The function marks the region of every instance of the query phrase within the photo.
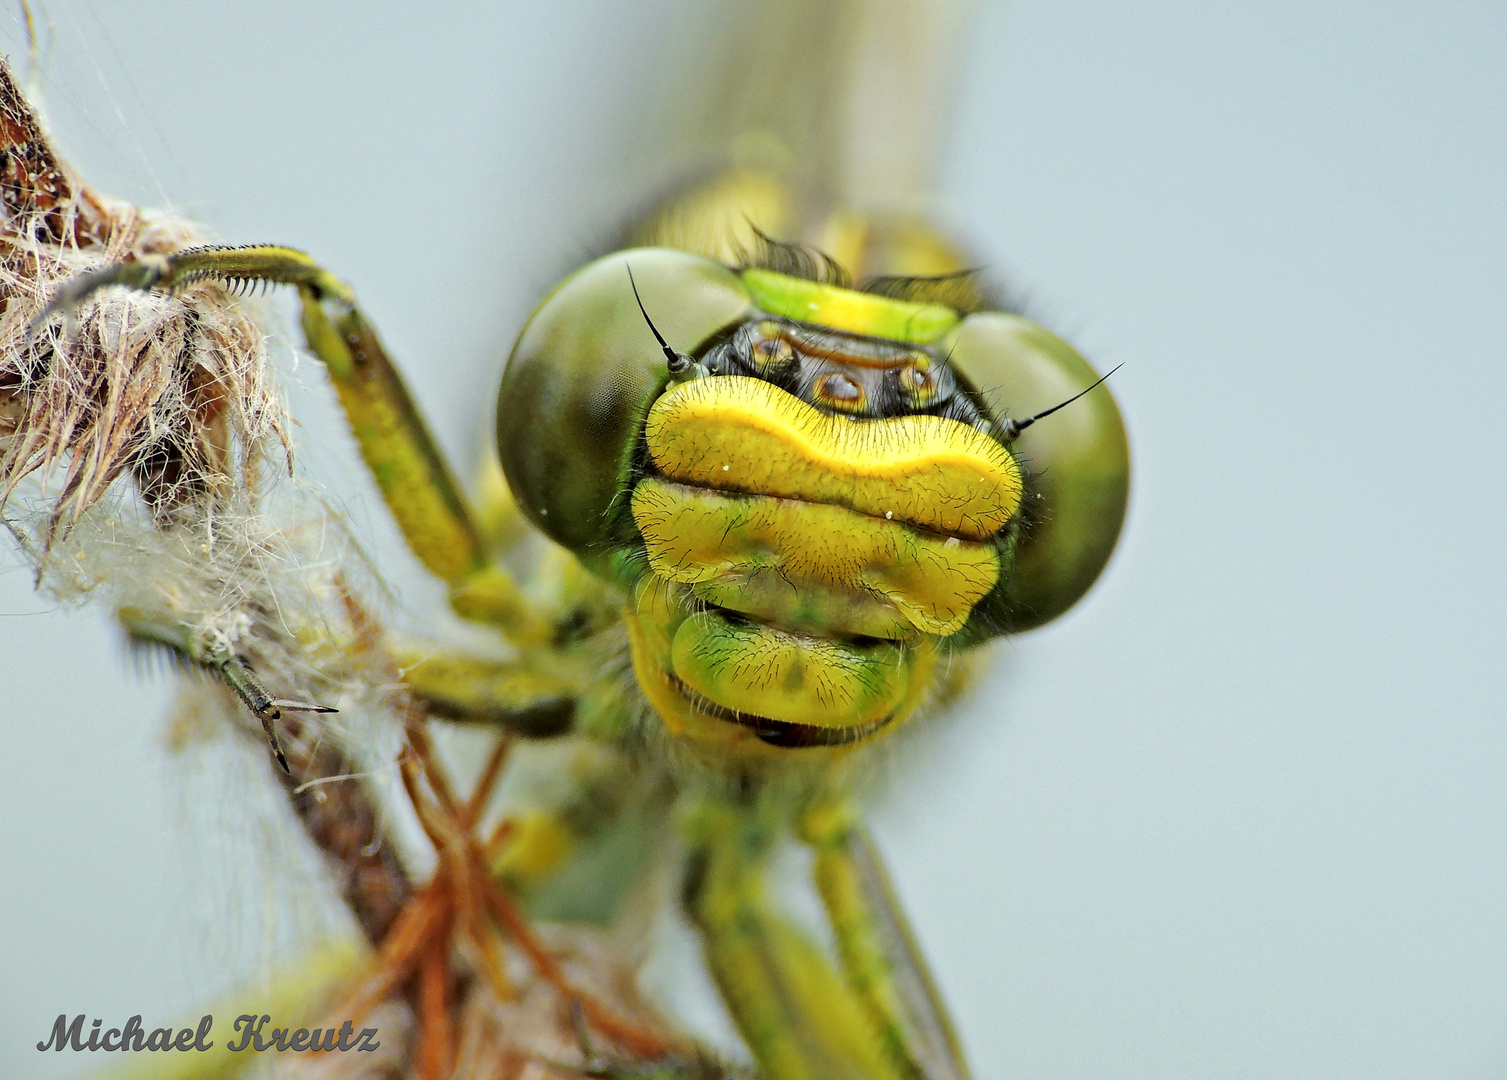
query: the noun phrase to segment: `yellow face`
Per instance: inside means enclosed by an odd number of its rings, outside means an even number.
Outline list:
[[[991,392],[1032,378],[1093,384],[1091,369],[1051,335],[1020,336],[1025,319],[851,289],[765,269],[737,270],[681,251],[636,249],[601,258],[561,285],[535,313],[511,357],[498,404],[499,452],[518,505],[540,529],[625,590],[624,612],[637,682],[670,736],[704,750],[710,764],[771,760],[824,761],[897,729],[926,702],[950,654],[1066,609],[1098,572],[1119,529],[1126,475],[1123,432],[1111,401],[1085,437],[1034,447],[1028,474],[1012,450],[1017,429],[996,413]],[[1050,399],[1026,384],[1025,404],[1056,405],[1072,394]],[[1061,567],[1087,567],[1058,587]],[[1016,570],[1028,560],[1042,590]]]
[[[632,516],[644,543],[650,573],[637,582],[627,619],[637,680],[673,735],[738,755],[781,756],[793,749],[848,748],[893,730],[927,697],[942,639],[961,630],[978,602],[997,586],[1009,554],[997,540],[1021,508],[1022,471],[1008,449],[975,427],[944,415],[893,414],[935,397],[936,363],[926,350],[853,339],[827,328],[804,333],[755,322],[742,345],[753,366],[818,361],[796,379],[808,401],[759,376],[724,374],[671,385],[650,407],[644,427],[647,463],[631,497]],[[886,327],[914,320],[913,305],[821,285],[825,306],[849,315],[863,308]],[[876,416],[870,404],[887,394],[892,405]]]

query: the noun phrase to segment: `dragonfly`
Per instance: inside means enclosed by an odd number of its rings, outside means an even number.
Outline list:
[[[316,620],[274,623],[252,603],[196,620],[153,602],[116,606],[127,632],[203,672],[263,730],[273,759],[302,795],[323,750],[315,720],[329,707],[309,688],[343,663],[393,661],[385,705],[406,717],[408,781],[446,822],[426,822],[436,842],[481,810],[444,792],[417,715],[506,731],[487,776],[499,771],[512,740],[568,740],[590,745],[562,797],[505,819],[480,902],[516,897],[537,918],[604,921],[675,837],[683,903],[730,1014],[766,1076],[963,1076],[968,1070],[852,796],[875,758],[963,690],[973,660],[990,639],[1043,624],[1073,606],[1109,559],[1123,517],[1129,474],[1124,428],[1107,387],[1071,346],[1002,305],[959,246],[907,207],[917,180],[867,162],[849,171],[884,177],[875,189],[814,155],[818,131],[772,127],[736,145],[732,163],[682,186],[640,215],[606,253],[564,279],[527,322],[507,364],[497,408],[501,483],[474,501],[455,479],[368,317],[339,276],[298,251],[273,244],[231,249],[172,241],[69,279],[26,333],[56,347],[120,286],[161,300],[223,285],[286,284],[300,293],[304,336],[333,381],[364,458],[415,556],[445,584],[456,613],[499,632],[506,660],[386,636],[341,580],[323,584],[343,605],[342,625],[322,635]],[[202,522],[204,450],[132,462],[137,489],[164,532]],[[784,916],[765,879],[771,855],[789,842],[808,847],[836,949],[816,947]],[[596,1033],[652,1060],[644,1037],[581,994],[582,1046]],[[90,474],[74,472],[42,543],[83,526]],[[896,10],[876,4],[849,38],[913,42]],[[377,946],[412,910],[353,905]],[[262,634],[316,668],[315,677],[276,663]],[[277,426],[239,386],[242,426]]]

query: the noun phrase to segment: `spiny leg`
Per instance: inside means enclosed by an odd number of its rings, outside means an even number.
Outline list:
[[[258,680],[246,659],[234,651],[223,636],[198,630],[169,615],[132,607],[122,607],[115,614],[134,643],[163,647],[182,662],[211,673],[234,692],[261,724],[272,751],[285,773],[292,773],[276,727],[285,712],[336,713],[338,709],[313,703],[271,696]]]
[[[384,830],[384,815],[366,788],[351,776],[361,770],[338,740],[323,738],[311,722],[295,714],[299,711],[333,713],[334,709],[305,702],[269,698],[244,656],[234,651],[223,635],[191,626],[174,613],[123,606],[115,614],[134,644],[162,651],[181,666],[206,673],[228,687],[261,722],[283,771],[276,774],[304,831],[337,869],[336,886],[371,944],[382,941],[412,895],[412,884]]]
[[[101,269],[68,282],[38,319],[33,328],[57,313],[70,311],[99,290],[116,284],[142,290],[171,291],[202,280],[217,280],[233,286],[262,282],[296,286],[302,301],[302,324],[308,346],[326,366],[363,457],[409,545],[421,562],[463,599],[455,607],[464,616],[496,624],[510,639],[522,644],[544,643],[552,632],[510,578],[488,563],[488,543],[451,469],[375,331],[357,305],[353,291],[303,253],[280,245],[238,247],[201,247]]]

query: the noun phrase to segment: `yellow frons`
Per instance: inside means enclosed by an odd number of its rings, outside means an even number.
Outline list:
[[[655,466],[669,478],[694,485],[847,507],[861,514],[896,520],[935,532],[977,540],[992,536],[1007,524],[1021,501],[1022,481],[1018,463],[1002,445],[971,427],[951,419],[927,415],[856,421],[828,416],[764,380],[741,376],[718,376],[673,386],[654,403],[647,420],[646,439]]]

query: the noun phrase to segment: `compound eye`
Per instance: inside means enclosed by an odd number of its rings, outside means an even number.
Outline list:
[[[634,449],[649,405],[668,382],[667,361],[635,300],[628,273],[630,266],[638,291],[655,326],[675,351],[694,355],[710,337],[747,317],[751,298],[736,275],[719,264],[683,252],[648,248],[617,252],[587,265],[559,285],[534,312],[516,342],[503,375],[497,410],[497,444],[504,471],[517,502],[532,523],[557,542],[580,554],[611,544],[620,515],[632,522],[619,491],[629,480]]]
[[[1127,504],[1130,467],[1128,441],[1120,413],[1107,384],[1024,430],[1011,445],[1028,477],[1023,530],[1008,579],[982,605],[987,622],[998,630],[1019,631],[1042,625],[1066,611],[1089,589],[1108,561],[1121,530]],[[999,312],[970,315],[940,350],[945,356],[950,346],[952,368],[977,391],[997,424],[1003,418],[1024,419],[1070,398],[1099,379],[1098,373],[1066,342],[1024,318]]]

